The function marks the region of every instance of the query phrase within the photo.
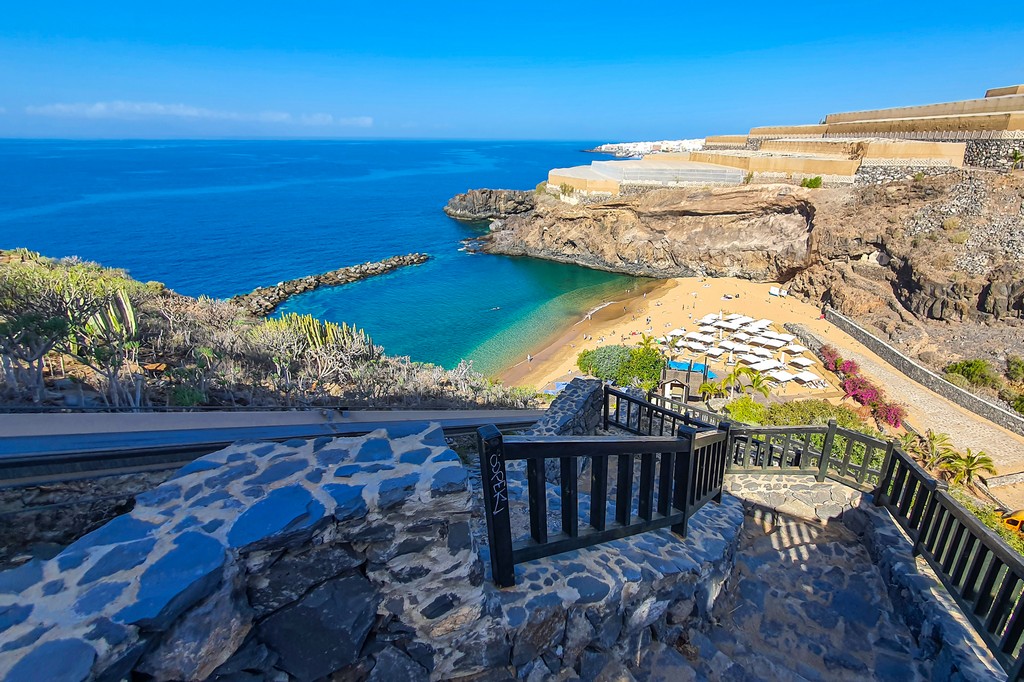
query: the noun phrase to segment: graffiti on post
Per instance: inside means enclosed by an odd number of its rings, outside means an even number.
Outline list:
[[[508,504],[507,488],[504,469],[503,462],[498,452],[491,452],[488,461],[490,472],[490,483],[492,502],[492,515],[496,515],[507,510]]]

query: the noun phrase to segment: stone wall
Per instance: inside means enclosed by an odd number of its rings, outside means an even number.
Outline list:
[[[137,498],[136,508],[83,537],[48,561],[35,560],[0,574],[0,676],[7,681],[117,679],[134,676],[186,680],[302,680],[326,677],[348,680],[444,680],[487,674],[535,680],[571,669],[591,679],[675,642],[686,628],[707,616],[729,573],[742,521],[742,507],[734,497],[707,506],[689,520],[689,540],[684,542],[665,529],[517,566],[518,587],[500,590],[487,580],[487,549],[476,545],[481,512],[470,494],[467,472],[435,423],[381,429],[363,437],[240,443],[187,464],[171,479]],[[521,506],[526,492],[519,486],[512,502]]]
[[[552,402],[545,414],[535,425],[523,434],[530,436],[574,436],[593,435],[603,419],[603,382],[598,379],[586,379],[578,377],[572,380],[558,395]],[[560,484],[560,465],[558,460],[546,460],[545,465],[545,477],[551,483]],[[588,463],[589,458],[581,457],[578,461],[578,475],[582,473]]]
[[[966,148],[964,161],[966,165],[997,169],[1005,171],[1009,169],[1012,163],[1011,154],[1015,149],[1024,153],[1024,139],[1008,140],[986,140],[979,139],[966,141]]]
[[[846,515],[843,523],[860,535],[887,585],[890,599],[926,656],[932,661],[932,680],[1002,681],[1007,679],[1005,673],[991,655],[953,599],[924,559],[913,555],[911,543],[888,513],[866,500]]]
[[[831,308],[826,308],[826,319],[853,337],[906,376],[968,410],[1018,434],[1024,435],[1024,419],[1001,407],[976,396],[969,392],[950,383],[943,378],[920,365],[843,315]]]
[[[900,617],[910,629],[924,656],[933,662],[932,679],[988,681],[1005,680],[1005,675],[937,577],[924,560],[913,555],[911,543],[887,512],[873,505],[872,496],[833,481],[817,482],[810,476],[765,476],[728,474],[725,480],[726,490],[741,498],[748,514],[765,521],[764,512],[780,514],[823,523],[839,521],[858,534],[874,560],[889,591],[890,598]]]
[[[940,166],[898,166],[866,165],[862,164],[855,175],[855,185],[877,185],[906,180],[913,180],[916,175],[932,176],[943,175],[961,170],[950,165]]]

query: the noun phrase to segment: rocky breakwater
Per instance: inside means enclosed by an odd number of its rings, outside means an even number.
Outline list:
[[[454,196],[443,209],[448,216],[458,220],[471,221],[492,220],[531,211],[535,208],[535,193],[526,191],[498,189],[478,189]]]
[[[731,276],[763,281],[786,281],[813,261],[814,195],[808,190],[786,185],[760,185],[721,189],[685,188],[655,190],[633,197],[618,197],[599,203],[572,206],[546,195],[537,198],[536,210],[493,223],[483,251],[511,255],[526,255],[640,276],[663,277],[690,276]]]
[[[248,294],[232,297],[232,302],[237,303],[254,315],[262,317],[271,314],[281,304],[292,296],[327,286],[333,286],[350,283],[389,272],[405,266],[422,264],[430,258],[427,254],[414,253],[406,255],[392,257],[379,261],[344,267],[330,272],[286,281],[271,287],[261,287]]]

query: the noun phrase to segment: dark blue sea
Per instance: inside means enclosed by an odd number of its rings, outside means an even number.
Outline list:
[[[477,187],[532,189],[552,168],[587,163],[599,157],[580,151],[594,142],[192,141],[0,141],[0,248],[26,247],[52,257],[75,256],[128,270],[136,279],[160,281],[180,293],[225,298],[284,280],[419,250],[433,256],[429,263],[350,285],[316,291],[292,299],[282,309],[363,326],[388,353],[452,367],[462,358],[472,359],[477,369],[491,374],[532,352],[561,327],[600,302],[620,296],[637,283],[631,278],[533,259],[466,253],[461,240],[482,234],[483,228],[452,221],[440,210],[453,194]]]

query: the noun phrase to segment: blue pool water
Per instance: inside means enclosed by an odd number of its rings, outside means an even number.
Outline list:
[[[465,356],[474,360],[478,369],[491,373],[531,352],[560,327],[603,300],[619,297],[638,283],[632,278],[533,259],[470,254],[462,250],[461,240],[481,234],[485,228],[452,221],[440,209],[453,194],[477,187],[532,189],[552,168],[589,162],[600,157],[580,151],[593,142],[171,141],[7,141],[0,144],[0,248],[23,246],[51,256],[73,255],[129,270],[137,279],[161,281],[182,294],[226,297],[291,278],[415,251],[430,253],[430,262],[355,284],[312,292],[292,299],[282,309],[362,325],[388,353],[452,366]]]
[[[669,368],[674,370],[683,371],[690,369],[694,372],[699,373],[703,373],[705,369],[705,363],[692,363],[692,368],[690,362],[670,361],[668,363]],[[716,373],[709,369],[707,375],[710,380],[717,377]]]

